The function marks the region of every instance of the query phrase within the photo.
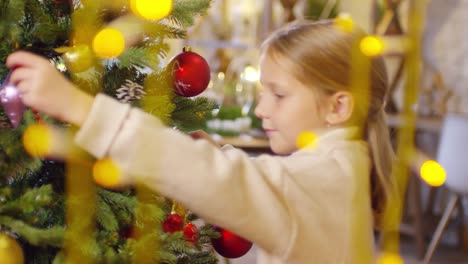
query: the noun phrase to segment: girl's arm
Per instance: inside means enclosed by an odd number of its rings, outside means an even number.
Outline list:
[[[40,112],[81,127],[76,136],[76,143],[98,158],[111,157],[126,175],[121,180],[121,184],[131,184],[141,182],[169,197],[182,203],[209,222],[226,228],[258,244],[264,249],[281,254],[285,251],[290,241],[278,237],[290,237],[291,227],[288,207],[283,196],[284,180],[284,172],[280,162],[273,158],[265,159],[261,162],[255,162],[240,150],[230,150],[225,154],[206,140],[193,140],[188,136],[164,126],[157,118],[137,109],[131,109],[130,105],[121,103],[104,95],[98,95],[95,99],[73,85],[44,58],[27,52],[15,52],[7,58],[7,66],[14,69],[11,78],[22,94],[24,103]]]
[[[288,237],[291,226],[288,208],[283,197],[283,170],[280,160],[272,157],[257,163],[240,150],[224,153],[206,140],[194,140],[185,134],[163,126],[159,120],[140,110],[121,103],[107,96],[100,94],[96,98],[89,115],[76,136],[76,143],[99,158],[110,156],[126,174],[121,183],[130,184],[141,182],[166,196],[174,199],[185,205],[208,222],[226,228],[259,244],[262,248],[280,253],[285,251],[289,241],[278,237]]]

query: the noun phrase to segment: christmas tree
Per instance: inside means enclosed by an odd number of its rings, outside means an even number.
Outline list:
[[[27,108],[21,115],[20,124],[12,124],[11,110],[4,105],[0,110],[0,242],[7,246],[0,248],[0,260],[10,263],[61,263],[73,258],[82,262],[113,263],[216,263],[217,259],[210,247],[210,240],[219,234],[208,225],[196,227],[191,221],[196,218],[181,206],[142,187],[113,190],[94,184],[93,179],[105,178],[113,171],[104,169],[102,175],[98,175],[97,162],[76,149],[78,162],[71,162],[71,158],[55,159],[26,150],[27,137],[44,142],[47,135],[38,125],[52,126],[72,134],[73,128]],[[190,63],[200,63],[198,54],[185,51],[165,65],[164,60],[170,48],[165,40],[171,38],[184,38],[188,27],[194,24],[195,18],[204,14],[210,5],[210,0],[162,0],[158,1],[118,0],[101,1],[41,0],[0,0],[0,79],[4,89],[9,71],[5,66],[6,57],[15,50],[26,50],[44,56],[78,86],[91,94],[104,93],[156,116],[166,124],[182,131],[192,130],[202,126],[205,112],[210,111],[216,106],[204,97],[190,97],[200,93],[206,86],[206,73]],[[174,63],[188,71],[197,69],[197,73],[191,76],[179,76],[173,71]],[[183,84],[188,81],[197,82],[196,89],[188,90]],[[143,5],[157,2],[157,9]]]

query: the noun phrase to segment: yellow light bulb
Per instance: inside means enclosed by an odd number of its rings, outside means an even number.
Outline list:
[[[173,5],[173,0],[131,0],[130,5],[132,12],[137,15],[146,19],[151,20],[159,20],[167,16],[171,13]]]
[[[123,34],[119,30],[112,28],[105,28],[96,34],[93,40],[93,49],[96,54],[100,57],[105,58],[113,58],[117,57],[124,51],[125,47],[125,40]]]
[[[384,43],[382,39],[378,37],[374,36],[366,36],[361,40],[360,45],[360,49],[364,55],[369,56],[369,57],[376,56],[382,54],[382,53],[384,49]]]
[[[27,127],[23,135],[23,144],[24,148],[31,156],[38,157],[44,157],[48,155],[51,149],[52,139],[51,133],[48,127],[44,125],[40,124],[34,124]]]
[[[309,131],[307,131],[299,134],[296,141],[296,145],[298,148],[299,149],[308,148],[312,148],[316,147],[316,142],[317,136],[313,133]]]
[[[116,187],[120,181],[121,177],[121,173],[120,170],[114,162],[109,158],[106,158],[96,161],[93,167],[93,177],[96,183],[102,187],[109,188]]]
[[[437,187],[443,185],[446,179],[446,173],[443,167],[435,161],[431,160],[427,160],[429,161],[424,162],[420,169],[420,174],[422,178],[425,182],[431,186]]]
[[[355,26],[354,22],[349,14],[343,13],[345,14],[340,14],[334,21],[334,23],[335,27],[342,31],[347,32],[347,33],[352,32],[355,27]]]

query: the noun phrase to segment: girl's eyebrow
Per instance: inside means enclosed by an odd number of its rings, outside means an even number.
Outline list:
[[[261,85],[263,86],[267,86],[269,88],[274,90],[282,88],[284,85],[280,83],[277,82],[260,80]]]

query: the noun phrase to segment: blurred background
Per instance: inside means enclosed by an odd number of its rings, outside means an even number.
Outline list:
[[[252,113],[261,88],[258,82],[258,48],[268,33],[286,23],[298,19],[316,20],[330,18],[345,13],[349,14],[356,23],[372,34],[388,37],[404,37],[408,32],[411,8],[415,1],[409,0],[362,0],[358,1],[344,0],[340,1],[326,0],[215,0],[207,15],[200,18],[190,30],[187,39],[173,41],[171,52],[177,53],[185,46],[189,46],[204,56],[209,63],[211,70],[211,81],[207,90],[201,95],[211,98],[217,102],[218,107],[208,116],[205,129],[222,143],[229,143],[245,149],[253,155],[270,152],[260,127],[260,123]],[[421,47],[421,71],[418,102],[414,107],[417,117],[414,139],[417,151],[435,159],[440,157],[439,148],[442,129],[446,116],[454,114],[463,116],[468,114],[468,42],[463,28],[468,24],[468,0],[435,1],[424,1]],[[468,207],[466,198],[459,199],[447,219],[447,226],[434,240],[434,233],[444,213],[451,196],[450,188],[434,186],[421,177],[419,164],[413,164],[406,197],[403,222],[401,226],[402,253],[406,263],[422,263],[425,255],[427,263],[433,252],[432,263],[468,263],[468,227],[466,214]],[[385,55],[391,92],[387,108],[389,126],[396,142],[398,129],[406,124],[401,114],[405,92],[405,54],[396,52]],[[253,263],[255,250],[233,263]],[[440,243],[429,250],[429,244],[440,237]],[[468,168],[462,168],[463,178],[468,177]],[[451,154],[450,159],[463,159]],[[465,146],[464,141],[458,141]]]

